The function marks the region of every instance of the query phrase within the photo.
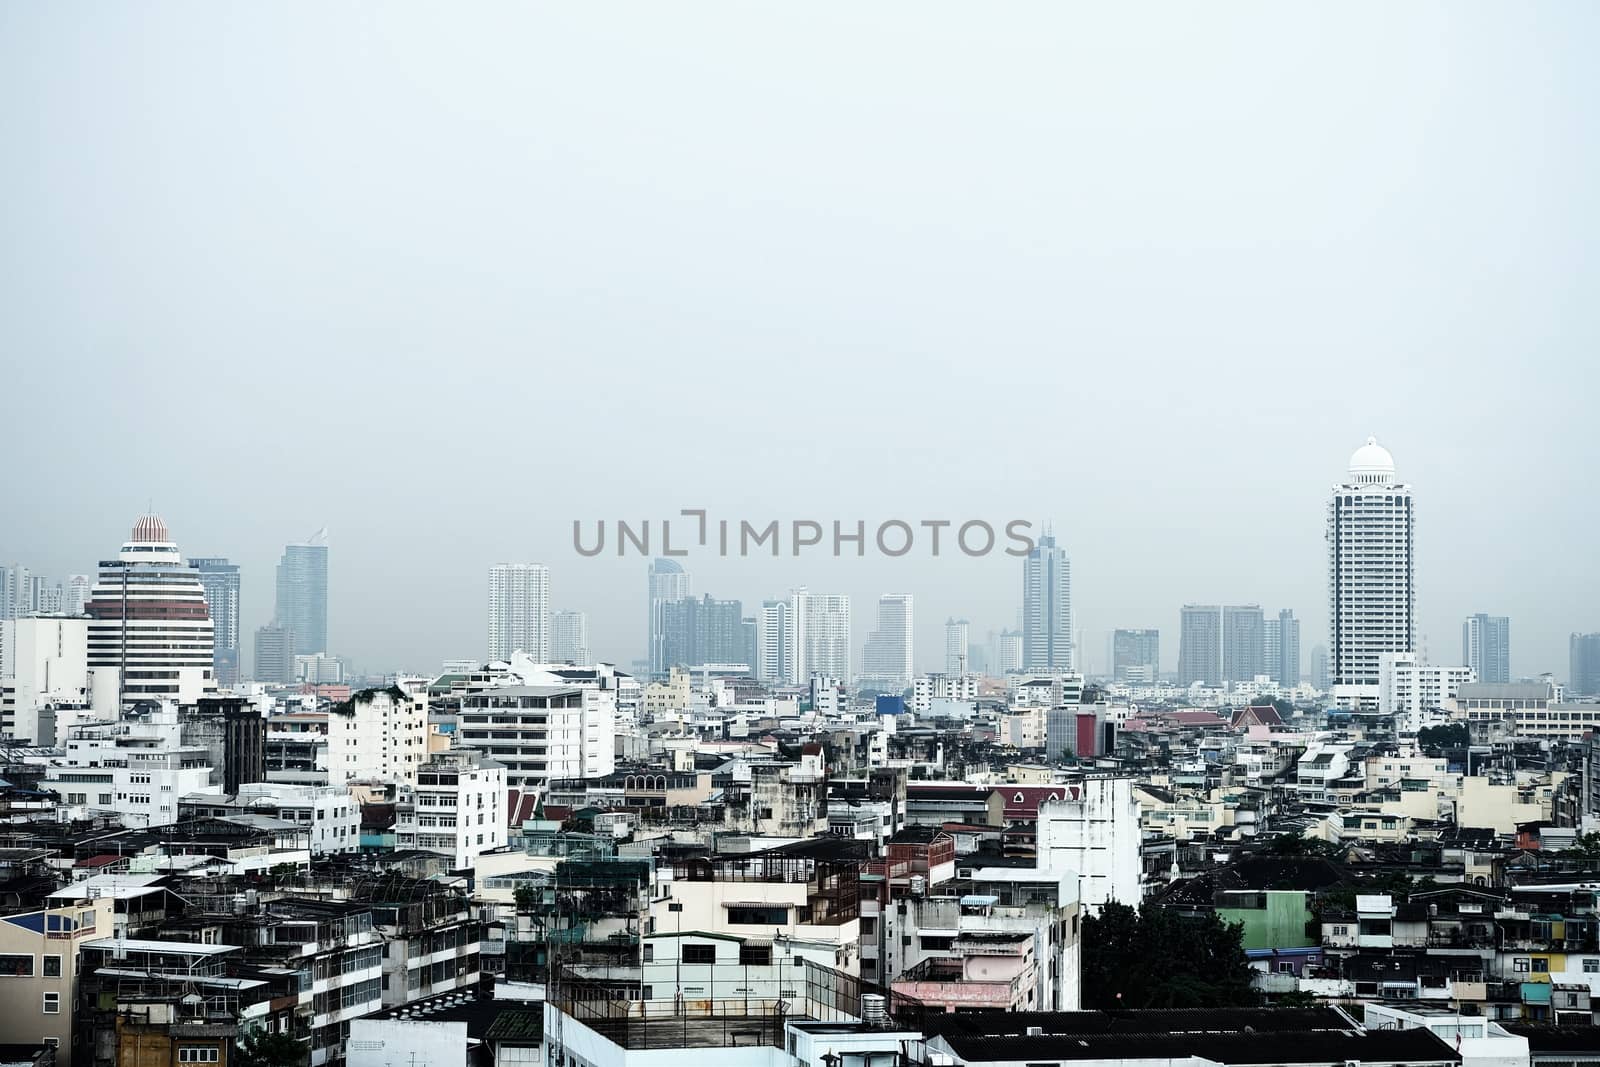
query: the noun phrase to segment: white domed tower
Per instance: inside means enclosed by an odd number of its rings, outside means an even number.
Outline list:
[[[1414,513],[1411,487],[1397,481],[1394,458],[1373,436],[1351,455],[1347,480],[1334,487],[1328,513],[1330,604],[1330,667],[1334,701],[1343,708],[1375,710],[1378,706],[1381,655],[1385,653],[1415,651]]]
[[[89,667],[116,667],[121,674],[120,689],[124,701],[169,699],[192,704],[202,693],[213,688],[213,626],[198,571],[183,560],[164,523],[157,515],[140,516],[116,560],[102,561],[89,604]]]

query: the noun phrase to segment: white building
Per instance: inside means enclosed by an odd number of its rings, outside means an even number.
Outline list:
[[[1029,670],[1070,671],[1075,667],[1070,561],[1051,533],[1044,533],[1024,560],[1022,667]]]
[[[945,627],[945,674],[959,676],[967,673],[969,652],[969,622],[965,619],[948,618]]]
[[[1340,707],[1376,709],[1378,703],[1382,653],[1415,651],[1414,516],[1411,486],[1397,482],[1393,457],[1372,437],[1351,456],[1348,480],[1334,487],[1328,510],[1327,537],[1329,552],[1331,661],[1333,699]]]
[[[789,602],[781,600],[770,600],[764,602],[756,618],[757,626],[756,639],[757,643],[755,673],[758,680],[768,684],[794,682],[794,638]]]
[[[0,621],[0,642],[7,651],[1,677],[9,679],[6,698],[0,704],[0,732],[12,737],[29,739],[42,746],[55,744],[54,730],[41,730],[40,708],[52,702],[81,703],[86,700],[89,683],[88,660],[88,618],[36,616]]]
[[[1442,707],[1455,696],[1461,685],[1477,681],[1473,669],[1465,666],[1436,666],[1420,663],[1416,652],[1380,653],[1378,712],[1385,717],[1395,717],[1397,730],[1414,734],[1423,726],[1424,713]]]
[[[861,684],[897,695],[909,686],[913,672],[913,598],[911,594],[883,594],[878,601],[876,629],[868,637],[863,654]]]
[[[506,660],[515,652],[522,651],[541,661],[549,660],[550,652],[550,577],[548,568],[538,564],[507,564],[491,566],[489,577],[488,608],[488,655],[491,660]]]
[[[790,683],[803,684],[813,675],[824,675],[848,680],[853,677],[851,659],[851,609],[849,595],[811,593],[804,588],[791,593],[788,612],[793,644]]]
[[[294,655],[294,669],[296,680],[306,684],[339,684],[345,680],[343,661],[335,656],[331,656],[326,653],[318,653],[310,655]]]
[[[521,789],[537,787],[553,778],[601,777],[614,770],[614,705],[609,691],[572,685],[516,685],[494,687],[462,696],[459,734],[461,746],[482,749],[505,768],[508,785]]]
[[[937,701],[950,701],[969,702],[977,699],[979,687],[977,677],[968,675],[931,674],[914,679],[910,709],[921,716],[929,713]]]
[[[1045,871],[1075,870],[1079,877],[1079,897],[1085,909],[1096,914],[1105,903],[1113,900],[1136,907],[1142,899],[1141,868],[1142,836],[1139,807],[1130,777],[1089,777],[1066,785],[1066,798],[1040,803],[1037,822],[1036,868]]]
[[[551,657],[556,661],[582,666],[589,665],[590,655],[586,612],[573,610],[556,611],[552,617],[552,640]]]
[[[415,694],[394,685],[386,689],[367,689],[353,694],[349,700],[332,706],[327,717],[327,755],[330,785],[341,786],[352,781],[375,781],[414,784],[417,769],[427,757],[427,701],[425,688]]]
[[[455,870],[474,868],[481,853],[504,847],[507,839],[507,784],[505,768],[476,749],[454,749],[436,754],[418,770],[416,786],[402,786],[397,793],[395,834],[397,850],[414,848],[451,856]]]
[[[183,744],[176,706],[166,703],[156,710],[116,722],[75,727],[66,739],[64,755],[53,760],[39,787],[62,796],[62,819],[112,815],[130,828],[168,825],[178,820],[178,798],[210,789],[212,774],[207,747]]]
[[[198,570],[184,561],[161,518],[148,514],[139,518],[116,560],[102,561],[89,604],[88,666],[118,668],[124,700],[171,699],[189,705],[213,686],[213,628]]]
[[[341,787],[268,782],[242,784],[234,797],[219,793],[198,793],[179,798],[184,814],[226,818],[245,814],[266,815],[300,827],[306,831],[312,857],[360,852],[360,804],[348,789]]]

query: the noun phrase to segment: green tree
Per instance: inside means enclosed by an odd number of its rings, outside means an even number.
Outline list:
[[[240,1033],[232,1061],[235,1067],[305,1067],[309,1062],[309,1047],[286,1034],[267,1031],[260,1027],[252,1027]]]
[[[1084,922],[1082,936],[1082,999],[1084,1008],[1194,1008],[1250,1006],[1260,1002],[1242,945],[1242,924],[1225,924],[1213,913],[1202,918],[1182,916],[1169,909],[1146,905],[1137,910],[1114,901]]]
[[[515,909],[520,914],[532,913],[539,897],[536,891],[531,885],[519,885],[515,890],[514,895]]]

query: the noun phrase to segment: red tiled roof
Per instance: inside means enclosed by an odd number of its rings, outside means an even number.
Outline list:
[[[1008,820],[1036,820],[1040,803],[1052,800],[1077,799],[1081,794],[1081,786],[1074,784],[1059,784],[1046,786],[996,786],[1004,800],[1004,817]]]
[[[518,789],[508,789],[507,820],[508,828],[520,827],[523,823],[534,818],[538,804],[537,794]]]

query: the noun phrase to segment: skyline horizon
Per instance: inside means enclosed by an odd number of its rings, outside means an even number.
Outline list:
[[[944,601],[952,606],[929,612],[922,607],[927,594],[917,588],[891,586],[864,593],[855,590],[870,588],[862,578],[850,589],[835,588],[838,583],[812,580],[770,583],[774,588],[754,596],[703,587],[701,574],[716,575],[716,568],[697,570],[693,555],[671,559],[690,575],[695,597],[711,594],[715,599],[740,601],[742,613],[748,617],[757,613],[763,600],[786,598],[794,589],[807,588],[816,593],[842,594],[850,597],[852,654],[858,663],[881,596],[911,594],[915,623],[912,634],[913,662],[918,674],[938,671],[942,664],[944,619],[961,617],[969,621],[972,645],[984,644],[990,635],[1020,628],[1020,619],[998,620],[993,612],[979,613],[950,598]],[[1269,619],[1282,609],[1290,609],[1301,623],[1301,676],[1309,680],[1311,653],[1318,645],[1326,647],[1326,600],[1309,610],[1300,604],[1263,597],[1193,597],[1180,599],[1168,609],[1169,621],[1152,625],[1147,621],[1118,622],[1114,625],[1085,626],[1079,582],[1083,574],[1082,560],[1067,547],[1066,556],[1073,566],[1074,642],[1075,669],[1088,674],[1110,674],[1110,642],[1117,629],[1154,629],[1162,633],[1160,670],[1165,674],[1177,671],[1182,607],[1193,604],[1259,605]],[[639,650],[631,654],[610,654],[612,649],[624,646],[631,638],[596,638],[596,634],[616,634],[634,627],[626,607],[607,613],[580,603],[572,603],[556,595],[563,569],[541,559],[497,559],[481,565],[480,616],[487,616],[487,580],[491,567],[507,563],[534,563],[549,567],[551,579],[550,611],[577,610],[587,615],[591,656],[628,668],[647,659],[642,588],[638,613]],[[1421,626],[1417,652],[1436,664],[1455,664],[1456,655],[1440,656],[1434,649],[1455,647],[1451,636],[1464,620],[1478,613],[1509,616],[1512,626],[1512,677],[1536,677],[1549,673],[1562,681],[1566,667],[1564,647],[1532,671],[1520,665],[1535,657],[1526,650],[1528,623],[1511,612],[1480,606],[1467,609],[1435,631]],[[242,672],[254,670],[252,636],[259,627],[272,624],[275,612],[254,613],[252,591],[263,584],[249,581],[253,568],[245,568],[242,558],[231,554],[224,557],[240,568],[242,591],[240,658]],[[384,652],[356,651],[364,646],[358,639],[355,650],[330,646],[327,653],[345,658],[367,675],[428,669],[430,665],[397,659],[386,664],[372,661]],[[637,586],[644,587],[654,556],[620,555],[583,556],[575,553],[570,558],[581,567],[607,560],[613,564],[636,569]],[[751,556],[739,561],[748,564],[858,564],[875,560],[893,566],[894,557],[821,557],[797,561],[791,557]],[[278,550],[319,543],[329,546],[329,589],[338,589],[338,550],[330,541],[330,523],[321,523],[312,538],[284,543]],[[1016,601],[1011,614],[1020,615],[1023,558],[996,554],[1004,566],[1015,568]],[[93,569],[67,572],[41,567],[37,572],[64,583],[77,574],[93,574]],[[434,654],[435,665],[447,660],[471,658],[478,654],[463,648]],[[353,613],[330,592],[330,630],[334,617],[350,618]],[[963,564],[994,564],[997,560],[987,557],[963,557],[959,553],[938,556]],[[1060,520],[1042,519],[1033,526],[1037,535],[1061,528]],[[477,644],[485,656],[488,642],[486,618],[480,618]],[[217,552],[188,554],[180,537],[176,541],[185,559],[217,558]],[[1581,625],[1565,629],[1544,627],[1554,635],[1593,632]],[[447,630],[465,635],[463,620],[457,617]],[[10,560],[9,565],[32,566],[21,558]],[[705,561],[728,561],[728,557],[707,556]],[[408,659],[426,658],[426,653],[412,653]],[[1425,558],[1419,561],[1419,571],[1426,573]],[[1402,483],[1415,488],[1417,483],[1403,478]],[[456,596],[463,605],[467,602],[457,589]],[[1052,534],[1060,544],[1061,534]],[[276,563],[266,569],[275,572]]]

